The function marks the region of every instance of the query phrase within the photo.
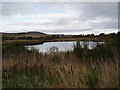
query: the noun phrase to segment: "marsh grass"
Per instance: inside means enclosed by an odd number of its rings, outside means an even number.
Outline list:
[[[2,42],[3,46],[6,45],[10,45],[19,46],[30,45],[41,44],[45,41],[41,40],[6,40]]]
[[[118,77],[117,68],[115,59],[117,54],[112,54],[115,52],[114,45],[110,44],[97,45],[95,49],[90,50],[87,48],[87,44],[86,44],[82,47],[80,43],[78,41],[74,46],[74,47],[73,51],[65,52],[55,52],[58,50],[54,48],[53,47],[51,53],[39,53],[39,51],[34,49],[30,50],[30,51],[26,49],[21,47],[11,46],[6,46],[3,50],[3,65],[2,63],[3,70],[2,75],[3,73],[3,81],[2,79],[3,84],[3,88],[117,88],[118,86],[118,81],[117,83]]]

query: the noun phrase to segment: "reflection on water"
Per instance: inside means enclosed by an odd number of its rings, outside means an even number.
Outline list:
[[[47,42],[42,44],[36,45],[29,45],[24,47],[28,47],[29,50],[33,48],[40,50],[38,51],[41,52],[47,52],[51,49],[50,48],[54,46],[57,47],[60,52],[62,51],[63,52],[68,51],[69,49],[69,51],[73,49],[73,45],[77,42],[75,41],[71,41],[67,42]],[[95,47],[97,43],[101,44],[105,42],[95,42],[89,41],[91,42],[84,42],[88,44],[88,48],[91,49]],[[79,42],[83,45],[85,43],[82,41]]]

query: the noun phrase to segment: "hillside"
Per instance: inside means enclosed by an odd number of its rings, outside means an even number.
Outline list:
[[[30,38],[30,37],[34,38],[43,37],[47,35],[47,34],[40,32],[36,32],[32,31],[34,32],[30,31],[32,32],[27,32],[13,33],[7,33],[1,32],[2,34],[2,38],[5,39],[9,39],[7,38],[12,39],[22,38],[21,37],[23,38],[28,37]]]
[[[28,32],[16,33],[18,35],[30,35],[35,36],[33,35],[38,36],[43,36],[47,34],[40,32],[34,32],[30,31],[32,32]]]

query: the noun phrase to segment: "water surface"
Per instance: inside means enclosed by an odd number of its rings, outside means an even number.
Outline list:
[[[28,47],[29,50],[33,49],[32,48],[40,50],[38,51],[40,52],[44,52],[42,53],[46,52],[49,52],[50,48],[54,46],[57,47],[59,52],[64,52],[69,50],[69,51],[73,50],[73,45],[77,42],[75,41],[70,41],[66,42],[46,42],[42,44],[34,45],[29,45],[24,47]],[[84,45],[82,44],[87,43],[88,44],[88,48],[91,49],[93,49],[96,45],[97,43],[101,44],[105,42],[91,42],[93,41],[88,42],[80,41],[81,45]]]

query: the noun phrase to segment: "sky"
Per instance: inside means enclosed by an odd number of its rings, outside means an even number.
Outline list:
[[[15,32],[19,32],[36,31],[43,32],[49,34],[93,34],[107,33],[118,32],[118,3],[116,2],[2,2],[0,5],[2,8],[2,19],[0,19],[0,20],[2,23],[0,27],[2,28],[0,31],[1,32],[11,32],[11,33]]]

